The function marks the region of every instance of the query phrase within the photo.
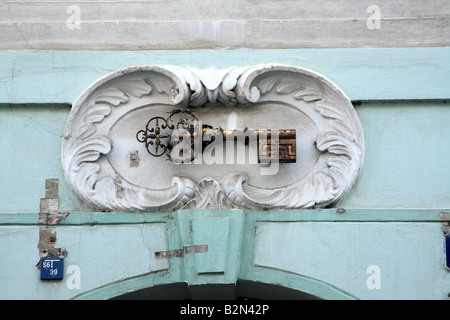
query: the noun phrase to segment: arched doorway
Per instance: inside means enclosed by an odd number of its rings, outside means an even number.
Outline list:
[[[239,280],[234,284],[215,284],[197,285],[189,286],[187,282],[179,282],[154,286],[122,294],[111,298],[111,300],[213,300],[217,299],[236,300],[250,299],[267,300],[320,300],[320,298],[304,292],[277,285],[259,282],[244,280]]]

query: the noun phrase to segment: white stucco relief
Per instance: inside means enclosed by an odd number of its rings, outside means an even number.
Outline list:
[[[349,99],[329,80],[309,70],[283,65],[257,65],[257,66],[199,70],[190,68],[174,67],[141,66],[126,68],[108,75],[91,85],[74,103],[66,124],[62,146],[62,161],[67,180],[77,195],[98,210],[113,211],[166,211],[184,208],[194,209],[207,208],[237,208],[261,210],[272,209],[296,209],[329,206],[346,195],[355,182],[362,166],[364,146],[361,124]],[[153,157],[146,152],[145,146],[136,139],[136,133],[145,127],[148,120],[155,116],[167,116],[172,110],[188,108],[204,123],[223,128],[296,129],[297,163],[280,163],[276,174],[261,175],[262,165],[257,163],[191,164],[176,164],[164,157]]]

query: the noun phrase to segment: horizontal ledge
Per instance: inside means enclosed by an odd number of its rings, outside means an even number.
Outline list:
[[[158,20],[138,19],[118,19],[110,20],[106,19],[92,20],[82,19],[79,24],[118,24],[122,23],[131,24],[154,24],[175,23],[180,24],[184,23],[189,24],[208,24],[215,25],[223,23],[225,24],[230,23],[269,23],[273,22],[278,23],[307,22],[361,22],[365,24],[367,20],[367,16],[361,15],[361,17],[349,17],[321,18],[291,18],[279,19],[272,18],[250,19],[246,18],[238,19],[169,19]],[[450,15],[445,14],[443,15],[417,16],[383,16],[379,18],[380,22],[397,21],[426,20],[450,20]],[[21,21],[13,20],[10,21],[0,20],[0,25],[9,25],[48,24],[60,24],[67,25],[67,16],[60,20],[38,20],[30,21],[29,19]]]
[[[43,102],[41,103],[0,103],[0,108],[22,108],[20,107],[27,108],[46,108],[50,106],[52,107],[59,108],[71,108],[71,103],[63,103]]]
[[[385,18],[380,20],[380,28],[370,30],[367,26],[367,19],[362,18],[342,19],[280,19],[203,21],[199,20],[174,20],[160,21],[138,20],[106,20],[100,21],[80,19],[75,26],[64,20],[58,21],[1,21],[0,49],[32,49],[45,50],[74,49],[99,50],[107,48],[111,50],[165,49],[170,50],[182,49],[245,48],[263,49],[278,48],[291,49],[300,48],[343,48],[366,47],[391,47],[446,46],[450,44],[447,35],[450,28],[450,17],[444,16],[435,18],[414,18],[406,17],[391,19]]]
[[[388,105],[392,103],[417,104],[431,104],[429,103],[437,104],[446,104],[450,102],[450,99],[379,99],[381,100],[373,99],[368,100],[351,100],[354,107],[369,105],[375,103],[384,105],[384,104]],[[47,103],[0,103],[0,109],[3,108],[46,108],[50,107],[63,108],[70,108],[73,106],[69,103],[55,103],[49,102]]]
[[[450,215],[450,209],[347,209],[333,208],[331,209],[319,209],[284,211],[257,211],[235,210],[195,210],[195,212],[204,217],[219,216],[234,214],[242,214],[247,221],[262,222],[378,222],[402,222],[406,223],[411,222],[415,223],[422,222],[444,222]],[[178,211],[172,212],[72,212],[57,225],[64,226],[101,225],[135,224],[156,223],[167,223],[175,219]],[[39,226],[44,226],[38,223],[38,213],[0,213],[0,226],[22,225]],[[182,215],[183,211],[192,212],[192,210],[179,210]],[[444,214],[445,218],[441,215]]]

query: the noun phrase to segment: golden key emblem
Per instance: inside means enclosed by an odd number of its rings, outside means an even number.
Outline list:
[[[175,146],[184,139],[188,139],[192,151],[196,150],[195,143],[201,142],[202,153],[207,146],[216,141],[215,137],[221,136],[224,141],[236,140],[243,139],[246,144],[253,139],[256,139],[258,148],[258,162],[265,163],[278,159],[279,163],[296,163],[296,129],[268,130],[254,130],[246,128],[229,130],[220,128],[215,128],[206,124],[201,124],[196,115],[188,109],[176,109],[171,112],[167,118],[157,116],[150,119],[147,123],[145,129],[137,131],[136,139],[140,142],[145,144],[146,149],[149,154],[155,157],[159,157],[165,154],[170,159],[172,159],[172,152]],[[192,152],[191,160],[195,157],[196,153]],[[182,134],[173,134],[176,132]]]

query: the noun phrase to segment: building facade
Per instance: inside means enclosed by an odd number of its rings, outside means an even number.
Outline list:
[[[5,0],[0,3],[0,126],[1,138],[0,195],[0,299],[231,299],[242,297],[269,299],[421,299],[447,300],[450,294],[449,256],[446,252],[450,227],[450,151],[449,64],[450,6],[448,1],[333,1],[195,1],[86,1],[82,2]],[[162,142],[156,152],[154,130],[161,130],[179,115],[178,124],[190,123],[191,133],[197,129],[204,145],[176,164],[176,143]],[[254,130],[255,141],[250,142],[220,163],[218,155],[220,148],[208,149],[206,134],[216,135],[216,140],[235,130]],[[264,154],[258,147],[270,144],[295,148],[264,163]],[[240,155],[253,149],[259,161],[239,160]],[[279,140],[267,139],[268,131],[279,134]],[[262,172],[275,164],[277,169],[271,173]]]

